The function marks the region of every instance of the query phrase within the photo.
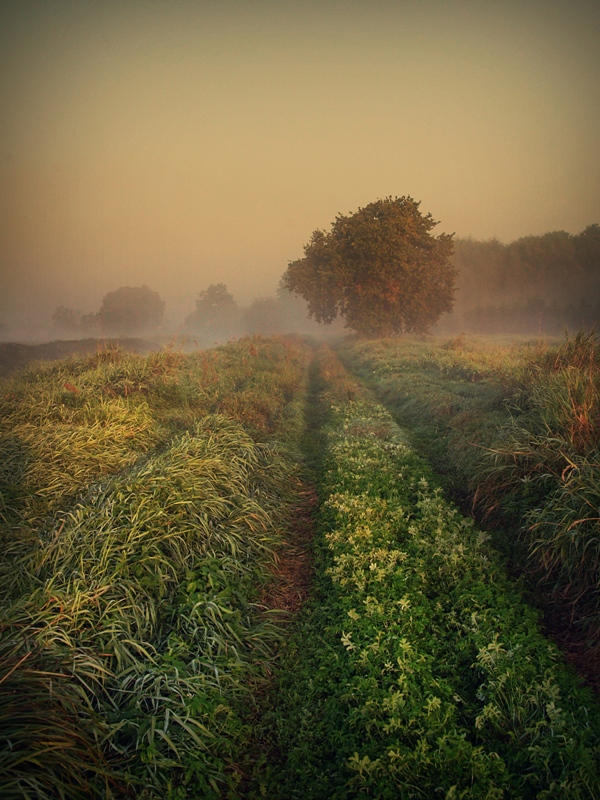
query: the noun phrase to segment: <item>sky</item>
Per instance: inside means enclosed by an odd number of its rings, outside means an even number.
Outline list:
[[[147,285],[161,294],[173,319],[193,311],[195,296],[212,283],[224,282],[240,303],[273,294],[289,261],[299,258],[314,229],[328,229],[338,213],[348,214],[381,197],[410,195],[440,223],[435,231],[505,241],[558,229],[577,233],[600,218],[600,4],[595,0],[145,0],[4,0],[0,5],[0,322],[18,329],[46,322],[59,304],[86,312],[97,311],[105,294],[122,286]]]

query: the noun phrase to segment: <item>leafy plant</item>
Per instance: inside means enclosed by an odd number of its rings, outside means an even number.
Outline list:
[[[592,655],[600,640],[598,531],[600,526],[598,486],[600,418],[600,377],[597,335],[582,330],[556,347],[541,343],[518,348],[482,347],[466,340],[459,347],[391,340],[382,343],[356,342],[342,350],[343,358],[363,375],[402,422],[410,427],[413,440],[441,472],[446,486],[463,505],[516,532],[503,546],[507,557],[543,584],[547,603],[559,612],[572,631],[582,629],[583,643]],[[589,675],[597,678],[597,658],[590,658]]]
[[[540,634],[536,612],[525,606],[498,564],[487,536],[445,501],[426,464],[416,456],[386,411],[355,385],[352,399],[348,399],[348,376],[342,377],[343,390],[335,391],[340,368],[329,355],[322,365],[326,447],[319,488],[324,499],[318,527],[316,592],[287,651],[279,680],[280,692],[273,720],[280,763],[265,789],[271,796],[295,798],[403,797],[454,797],[593,798],[600,791],[599,709],[591,694],[581,688],[552,645]]]

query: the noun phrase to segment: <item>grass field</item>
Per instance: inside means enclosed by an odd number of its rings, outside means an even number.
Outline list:
[[[598,387],[596,338],[582,335],[557,347],[512,345],[493,348],[458,339],[440,343],[347,340],[336,353],[297,338],[248,338],[188,355],[169,349],[140,356],[110,349],[34,367],[0,383],[0,487],[2,627],[0,637],[0,785],[3,797],[280,798],[595,798],[600,796],[600,707],[541,629],[539,612],[524,602],[514,570],[541,580],[547,597],[571,614],[590,654],[596,649],[596,550]],[[448,498],[480,511],[479,524],[461,514]],[[503,525],[503,537],[484,528]]]
[[[474,510],[480,520],[504,529],[504,541],[497,537],[513,570],[524,571],[558,626],[571,638],[589,678],[600,687],[598,668],[600,661],[600,563],[598,546],[600,526],[600,344],[594,334],[582,333],[551,346],[538,342],[499,347],[468,342],[461,338],[440,344],[394,340],[379,342],[358,342],[342,349],[343,360],[363,377],[402,425],[409,427],[417,449],[434,465],[445,487],[464,509]]]
[[[241,755],[247,745],[253,700],[269,678],[283,628],[260,600],[296,499],[293,455],[309,350],[293,340],[247,340],[191,357],[168,351],[142,358],[111,350],[27,372],[2,386],[2,607],[2,776],[3,796],[44,797],[120,796],[132,791],[143,797],[217,797],[239,784]]]

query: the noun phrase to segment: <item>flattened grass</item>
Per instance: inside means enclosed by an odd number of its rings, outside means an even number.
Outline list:
[[[300,388],[308,354],[306,346],[299,340],[253,338],[231,343],[215,350],[188,355],[168,350],[142,357],[109,349],[87,356],[37,367],[0,384],[0,522],[5,522],[0,533],[8,547],[55,511],[68,506],[82,489],[98,478],[127,469],[145,455],[167,444],[173,436],[191,428],[204,414],[222,412],[237,419],[257,438],[265,438],[274,432],[292,397]]]
[[[5,610],[0,631],[3,735],[2,788],[13,797],[65,796],[218,797],[234,790],[241,777],[238,765],[250,734],[248,719],[257,693],[269,677],[282,634],[276,615],[267,613],[259,601],[289,513],[293,466],[286,449],[267,442],[278,429],[285,439],[297,434],[297,395],[302,391],[309,352],[299,343],[253,339],[189,357],[170,353],[140,359],[111,352],[29,373],[5,386],[5,431],[29,432],[36,457],[25,464],[22,474],[7,470],[15,485],[5,495],[5,536],[10,552],[4,561],[1,591]],[[97,428],[106,429],[96,454],[87,444]],[[74,446],[53,447],[49,434],[53,429],[57,441],[70,437]],[[139,416],[148,421],[147,436],[136,428]],[[236,391],[244,396],[231,410]],[[248,417],[247,427],[231,417]],[[225,408],[232,416],[211,412]],[[123,434],[113,423],[123,421]]]

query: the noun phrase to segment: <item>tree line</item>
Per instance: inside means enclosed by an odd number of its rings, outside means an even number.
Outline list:
[[[250,333],[257,333],[266,335],[293,330],[310,330],[305,303],[280,286],[275,297],[257,298],[247,306],[239,305],[224,283],[216,283],[199,292],[195,301],[195,307],[179,327],[179,332],[197,340],[204,345],[213,341],[223,341]],[[165,303],[157,292],[144,285],[140,287],[123,287],[105,294],[98,312],[83,314],[79,311],[63,306],[57,307],[52,317],[53,333],[59,337],[76,338],[150,336],[162,333],[164,319]]]
[[[524,237],[506,245],[497,240],[454,239],[454,234],[431,234],[438,221],[420,211],[420,203],[408,196],[380,199],[348,215],[338,214],[329,231],[315,230],[304,248],[304,257],[290,262],[274,298],[261,298],[241,308],[223,283],[212,284],[197,295],[196,307],[186,318],[182,331],[206,343],[255,332],[264,334],[307,329],[307,317],[325,325],[341,319],[346,327],[363,335],[376,336],[405,333],[425,333],[441,322],[442,328],[475,332],[555,333],[568,328],[590,328],[600,323],[600,224],[591,225],[576,236],[563,231]],[[61,334],[97,336],[147,335],[158,332],[163,320],[165,302],[149,287],[123,287],[105,295],[98,313],[82,315],[65,307],[57,308],[53,320],[55,330]]]
[[[370,204],[349,215],[338,215],[329,231],[315,230],[304,250],[304,258],[291,262],[283,278],[283,286],[307,300],[309,314],[326,325],[338,316],[344,318],[346,327],[363,334],[377,336],[402,333],[423,333],[436,329],[495,333],[557,333],[567,329],[590,328],[600,325],[600,225],[594,223],[575,236],[563,231],[524,237],[506,245],[495,239],[483,241],[455,238],[453,234],[431,234],[438,222],[420,211],[419,204],[410,197],[389,197]]]
[[[159,330],[164,317],[165,303],[158,294],[147,286],[137,287],[123,287],[107,293],[103,299],[99,311],[85,314],[64,306],[58,306],[52,317],[52,324],[55,334],[74,337],[83,336],[93,337],[105,335],[116,336],[149,335]]]
[[[452,262],[457,272],[457,290],[453,312],[445,321],[446,325],[475,332],[530,332],[555,333],[565,329],[588,328],[600,325],[600,225],[594,223],[575,236],[561,230],[535,236],[527,236],[507,244],[496,240],[455,239]]]

